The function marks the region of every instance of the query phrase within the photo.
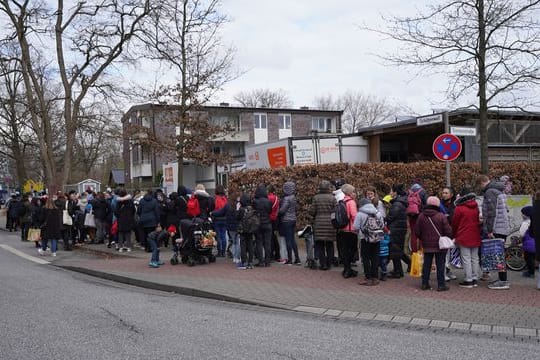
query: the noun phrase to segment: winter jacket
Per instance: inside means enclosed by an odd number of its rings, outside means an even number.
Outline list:
[[[422,248],[427,253],[446,252],[446,249],[439,249],[439,236],[445,236],[452,237],[452,230],[450,225],[447,220],[445,215],[441,213],[438,207],[427,205],[418,217],[414,231],[418,237]],[[439,233],[435,230],[434,226],[436,227]],[[429,221],[430,218],[433,224]]]
[[[310,213],[313,218],[313,222],[314,240],[317,241],[326,241],[324,242],[336,241],[336,231],[333,227],[331,221],[331,215],[334,211],[335,207],[337,203],[333,194],[331,194],[329,190],[324,189],[320,189],[320,192],[314,196]]]
[[[261,226],[271,224],[270,215],[272,207],[272,203],[270,201],[267,196],[267,191],[265,186],[261,185],[256,189],[255,193],[255,197],[253,201],[253,206],[259,217]]]
[[[365,239],[366,236],[363,230],[364,230],[369,216],[376,216],[376,217],[382,229],[384,226],[384,218],[383,216],[372,203],[367,203],[360,208],[357,213],[354,220],[353,226],[353,230],[359,234],[359,239]]]
[[[224,207],[218,210],[215,210],[211,213],[213,217],[223,218],[225,222],[227,231],[237,232],[239,223],[238,217],[238,213],[236,205],[231,205],[229,200]]]
[[[40,205],[31,204],[31,220],[30,227],[35,228],[39,228],[44,221],[44,208]]]
[[[379,257],[388,257],[390,254],[389,246],[390,244],[390,238],[388,234],[385,234],[383,238],[379,243]]]
[[[531,236],[530,231],[531,220],[529,219],[525,219],[521,224],[519,232],[522,237],[522,245],[523,251],[530,253],[536,253],[535,239]]]
[[[152,231],[148,236],[148,241],[156,241],[157,246],[161,246],[161,244],[165,243],[168,238],[170,235],[167,230],[164,230],[160,231]]]
[[[481,226],[479,220],[479,210],[478,205],[475,199],[476,195],[472,193],[464,196],[455,201],[455,208],[451,223],[456,245],[463,247],[472,248],[479,247],[481,244],[481,236],[480,232]]]
[[[139,217],[139,224],[145,228],[149,228],[156,227],[160,221],[160,210],[158,201],[150,194],[146,194],[140,201],[137,209],[137,213]]]
[[[504,188],[504,183],[496,182],[491,181],[485,188],[483,192],[484,197],[482,205],[483,228],[486,233],[492,233],[496,234],[507,235],[510,233],[509,210],[506,203],[506,196],[503,192]]]
[[[44,240],[58,240],[62,239],[62,211],[57,208],[51,209],[45,208],[43,213],[44,221],[41,226],[42,228],[41,235]]]
[[[32,219],[32,212],[31,205],[29,201],[24,200],[22,203],[23,209],[22,214],[20,218],[21,223],[26,224],[27,224],[31,223]]]
[[[119,197],[116,207],[115,214],[118,224],[118,232],[129,232],[133,230],[136,226],[135,221],[135,215],[136,211],[134,203],[130,195],[123,197]]]
[[[270,216],[271,221],[273,222],[277,221],[278,217],[279,208],[280,206],[279,199],[277,195],[273,193],[268,193],[268,198],[272,204],[272,210]]]
[[[353,227],[354,222],[358,212],[356,201],[349,196],[350,195],[345,195],[345,196],[343,200],[345,203],[349,220],[349,224],[342,228],[341,231],[354,232]]]
[[[279,214],[281,217],[281,222],[296,222],[296,206],[297,204],[295,194],[294,196],[295,190],[295,184],[292,182],[286,182],[283,186],[284,195],[285,195],[281,202],[279,210]]]
[[[407,196],[406,194],[397,197],[391,201],[391,205],[388,214],[386,218],[387,225],[391,234],[407,233],[407,218],[406,211],[408,203]]]
[[[454,214],[455,208],[455,202],[452,198],[448,200],[445,200],[447,201],[441,199],[441,203],[440,208],[441,212],[446,215],[449,223],[452,223],[452,218]]]
[[[16,218],[18,219],[24,210],[24,206],[22,202],[20,200],[16,199],[11,199],[7,207],[8,208],[7,212],[10,217],[14,219]]]
[[[192,196],[195,196],[198,200],[201,213],[199,217],[204,219],[208,219],[210,217],[210,213],[214,210],[214,200],[206,191],[202,190],[196,190],[193,194]]]
[[[529,230],[530,235],[535,239],[535,248],[540,249],[540,199],[536,200],[533,199],[533,210],[532,214],[531,223]],[[536,251],[536,260],[540,261],[540,250]]]
[[[184,201],[176,195],[171,195],[171,198],[166,200],[165,205],[165,222],[164,227],[167,228],[171,225],[174,225],[178,227],[180,220],[180,212],[179,203]]]
[[[94,198],[91,202],[93,210],[94,216],[97,219],[103,221],[107,221],[109,218],[111,212],[111,208],[110,205],[105,198]]]

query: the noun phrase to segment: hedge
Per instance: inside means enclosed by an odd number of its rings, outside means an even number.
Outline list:
[[[376,187],[380,197],[388,193],[392,185],[401,183],[408,187],[417,179],[421,180],[428,194],[438,195],[440,190],[446,183],[444,162],[431,162],[399,163],[376,163],[305,165],[274,169],[259,169],[240,172],[231,175],[229,183],[229,193],[236,191],[245,192],[252,192],[260,184],[273,184],[276,188],[278,195],[282,196],[282,186],[285,181],[292,180],[297,184],[298,216],[297,226],[302,226],[309,221],[308,212],[312,197],[318,192],[318,187],[321,180],[333,180],[342,178],[354,186],[360,195],[366,186],[371,185]],[[493,179],[497,179],[504,175],[508,175],[512,184],[512,194],[532,194],[540,178],[540,163],[516,162],[490,163],[489,177]],[[465,163],[453,162],[451,166],[451,184],[458,192],[463,186],[474,187],[476,177],[480,174],[480,167],[478,163]]]

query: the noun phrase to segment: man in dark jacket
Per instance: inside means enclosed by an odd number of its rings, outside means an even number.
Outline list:
[[[111,207],[109,203],[106,199],[104,193],[99,192],[95,198],[91,200],[92,207],[96,226],[96,242],[92,241],[91,244],[96,243],[103,244],[105,240],[106,230],[108,228],[107,223],[109,218],[111,214]]]
[[[388,228],[390,232],[390,245],[389,247],[390,255],[393,265],[393,271],[390,273],[389,278],[402,278],[404,275],[401,261],[403,260],[406,264],[410,266],[410,259],[404,252],[404,247],[407,230],[407,218],[406,211],[408,203],[407,200],[407,193],[405,192],[403,184],[397,184],[392,187],[392,198],[390,208],[386,218]]]
[[[151,252],[150,244],[148,243],[147,238],[150,233],[155,230],[160,221],[160,207],[158,201],[154,198],[152,190],[148,190],[144,197],[140,200],[137,208],[137,212],[139,219],[139,224],[144,232],[144,237],[141,245],[145,247],[146,252]]]
[[[255,266],[267,267],[270,266],[271,256],[271,240],[272,226],[270,218],[270,214],[272,209],[272,204],[267,195],[267,190],[266,185],[262,184],[257,187],[255,193],[255,197],[253,203],[254,208],[258,215],[260,220],[260,225],[259,230],[256,235],[256,253],[259,261]],[[264,255],[263,252],[263,247],[264,249]]]

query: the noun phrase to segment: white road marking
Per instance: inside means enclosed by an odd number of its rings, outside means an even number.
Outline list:
[[[8,245],[2,244],[0,244],[0,248],[2,248],[18,256],[36,263],[41,264],[41,265],[50,264],[50,262],[34,256],[28,255]]]

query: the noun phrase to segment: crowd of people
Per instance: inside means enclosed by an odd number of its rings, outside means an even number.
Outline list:
[[[504,242],[511,232],[507,201],[508,185],[481,175],[473,186],[464,188],[457,192],[451,187],[443,187],[438,196],[429,195],[419,179],[409,186],[394,183],[389,194],[380,197],[375,187],[369,186],[360,191],[342,179],[334,181],[321,180],[318,192],[309,202],[309,214],[314,244],[314,256],[309,262],[310,268],[326,271],[334,267],[343,267],[342,276],[347,279],[357,277],[356,264],[360,260],[364,270],[360,285],[375,286],[388,279],[401,279],[411,268],[410,253],[422,253],[421,290],[431,290],[430,276],[434,265],[436,272],[436,291],[448,291],[447,282],[456,278],[449,264],[460,263],[465,273],[458,285],[465,288],[476,288],[481,280],[487,281],[489,289],[509,289],[504,253],[487,244],[498,238],[504,250]],[[106,244],[120,252],[131,252],[136,242],[140,248],[152,253],[149,266],[157,269],[165,263],[159,259],[159,247],[184,241],[180,225],[181,220],[197,218],[212,222],[216,235],[217,257],[230,257],[238,270],[269,267],[273,263],[301,265],[302,259],[297,246],[297,214],[296,183],[287,180],[283,185],[280,198],[272,184],[261,184],[252,192],[234,193],[218,185],[213,196],[199,183],[193,191],[183,186],[167,196],[161,190],[129,193],[123,189],[101,192],[88,191],[82,194],[71,191],[66,194],[59,192],[51,196],[13,195],[7,205],[7,227],[11,232],[21,228],[21,240],[27,240],[32,229],[39,229],[38,253],[56,255],[59,241],[66,252],[87,243]],[[523,222],[520,230],[527,267],[522,276],[534,278],[539,245],[540,230],[540,211],[540,190],[533,197],[533,205],[522,208]],[[443,237],[453,239],[454,249],[440,244]],[[480,208],[477,201],[477,193],[484,197]],[[497,278],[491,279],[489,271],[497,271]]]

